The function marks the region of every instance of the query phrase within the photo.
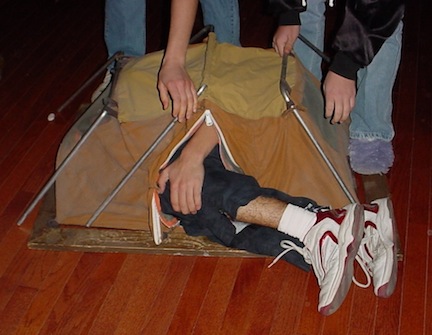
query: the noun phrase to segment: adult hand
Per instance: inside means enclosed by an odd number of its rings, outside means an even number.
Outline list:
[[[331,123],[339,123],[347,120],[355,104],[356,88],[354,80],[348,79],[333,72],[329,71],[324,81],[323,88],[325,99],[325,118],[331,118]]]
[[[179,122],[182,122],[190,118],[197,108],[197,100],[198,102],[196,91],[193,83],[184,66],[176,63],[164,62],[161,67],[159,74],[157,87],[158,87],[161,102],[164,109],[167,109],[169,105],[169,99],[172,98],[173,108],[172,113],[173,117],[177,117]]]
[[[171,204],[174,210],[185,215],[190,214],[196,214],[201,208],[202,203],[201,198],[202,187],[204,178],[204,168],[203,164],[181,156],[161,172],[158,181],[159,189],[159,193],[163,193],[165,189],[167,181],[170,180],[170,196]]]
[[[273,40],[273,47],[278,54],[282,57],[284,54],[288,54],[292,51],[294,43],[298,37],[300,29],[300,25],[282,25],[284,26],[279,26],[274,35]]]

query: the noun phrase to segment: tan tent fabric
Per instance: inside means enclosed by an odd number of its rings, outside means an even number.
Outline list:
[[[285,103],[279,91],[279,85],[281,58],[274,51],[256,48],[242,48],[227,44],[216,44],[215,35],[211,34],[208,43],[190,47],[187,59],[187,65],[188,71],[197,88],[204,84],[209,85],[200,100],[206,99],[213,102],[224,110],[249,119],[256,119],[266,116],[278,117],[285,107]],[[114,98],[119,104],[119,121],[124,122],[149,120],[168,112],[162,110],[156,86],[157,76],[161,61],[162,52],[157,52],[146,57],[134,60],[127,64],[121,73],[116,88]],[[296,84],[296,71],[288,71],[287,81],[298,90],[302,90],[301,85]],[[293,69],[296,63],[294,59],[290,57],[288,69]],[[292,97],[299,96],[295,90]]]
[[[257,178],[262,186],[276,188],[292,195],[309,197],[324,205],[340,207],[349,202],[326,165],[293,115],[281,116],[285,106],[279,91],[280,59],[273,51],[251,48],[240,48],[223,44],[219,45],[210,40],[209,45],[203,44],[191,47],[188,56],[188,62],[193,69],[191,73],[197,87],[204,81],[208,86],[200,103],[200,109],[188,123],[177,124],[95,223],[94,226],[130,229],[149,229],[149,202],[154,189],[159,167],[172,149],[184,136],[205,109],[210,110],[220,128],[235,159],[244,172]],[[171,120],[170,113],[161,109],[156,87],[156,75],[163,53],[155,53],[128,63],[121,73],[114,97],[118,104],[119,118],[123,123],[111,117],[95,131],[56,183],[57,218],[60,223],[83,225],[98,206]],[[292,99],[303,109],[300,113],[351,192],[355,194],[353,181],[346,157],[347,139],[347,127],[342,125],[331,125],[322,117],[323,103],[317,83],[294,57],[290,57],[288,81],[292,88]],[[58,162],[62,160],[79,136],[80,126],[75,126],[65,139],[59,151]]]

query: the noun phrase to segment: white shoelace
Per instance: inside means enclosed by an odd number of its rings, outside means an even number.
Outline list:
[[[306,262],[310,263],[310,261],[304,252],[304,251],[303,247],[301,247],[297,246],[294,242],[287,240],[283,240],[280,242],[280,246],[285,249],[269,264],[268,268],[272,267],[275,264],[286,254],[291,251],[296,251],[303,256]]]
[[[357,255],[356,258],[355,258],[358,263],[362,269],[366,277],[367,281],[365,284],[361,283],[353,276],[352,281],[353,279],[354,284],[358,286],[358,287],[365,288],[369,287],[371,284],[371,277],[370,270],[364,261]]]
[[[353,275],[353,281],[358,287],[365,288],[369,287],[371,283],[372,271],[370,267],[366,261],[361,256],[361,252],[358,252],[355,259],[360,266],[364,273],[367,280],[366,284],[360,283]],[[371,234],[366,234],[363,238],[360,245],[359,250],[362,250],[362,248],[366,248],[365,244],[366,245],[370,242],[371,242],[375,235]],[[371,257],[373,256],[368,255]]]
[[[287,240],[283,240],[280,242],[280,246],[285,249],[280,253],[276,257],[268,266],[269,269],[274,265],[286,254],[291,251],[295,251],[302,255],[306,262],[310,264],[310,258],[305,256],[308,254],[304,252],[304,248],[297,246],[294,242]],[[362,288],[366,288],[370,286],[372,281],[371,278],[370,270],[364,261],[357,255],[355,259],[358,263],[365,274],[367,281],[366,283],[361,283],[353,276],[352,281],[353,279],[354,284]]]

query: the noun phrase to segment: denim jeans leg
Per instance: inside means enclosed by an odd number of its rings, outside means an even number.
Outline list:
[[[203,13],[204,24],[209,25],[210,24],[214,26],[217,39],[219,43],[229,43],[235,45],[240,46],[240,21],[238,0],[200,0],[201,6]]]
[[[366,67],[358,71],[356,104],[351,114],[350,137],[354,139],[366,139],[371,140],[378,139],[386,141],[391,141],[394,136],[394,130],[392,120],[392,93],[393,87],[400,61],[401,54],[402,34],[403,25],[402,21],[392,36],[387,39],[371,63]]]
[[[300,13],[301,26],[300,33],[309,41],[319,49],[323,50],[324,43],[325,23],[325,11],[326,9],[325,0],[309,0],[307,3],[307,11]],[[321,65],[322,59],[319,55],[298,38],[294,45],[294,51],[297,56],[305,67],[321,81],[322,76]]]
[[[106,0],[105,7],[105,28],[104,35],[105,41],[108,51],[109,58],[118,51],[123,51],[126,56],[138,57],[144,55],[146,51],[146,0]]]

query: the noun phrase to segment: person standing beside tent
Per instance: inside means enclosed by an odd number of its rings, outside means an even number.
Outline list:
[[[349,156],[352,169],[361,174],[386,174],[393,163],[394,157],[391,141],[394,136],[392,120],[392,90],[400,60],[402,32],[402,19],[404,11],[403,0],[347,0],[344,20],[334,40],[334,46],[337,51],[323,83],[323,89],[326,101],[325,115],[334,122],[344,121],[351,115]],[[273,37],[273,47],[281,56],[294,50],[296,54],[303,63],[317,78],[321,80],[321,58],[313,50],[297,39],[299,32],[312,43],[322,50],[324,45],[325,11],[325,0],[307,0],[307,7],[299,0],[270,0],[270,9],[278,18],[279,27]]]
[[[391,101],[391,92],[400,58],[400,52],[402,25],[401,21],[404,11],[403,0],[348,0],[344,22],[335,40],[335,44],[339,49],[324,83],[326,99],[326,115],[334,122],[342,122],[347,119],[353,109],[350,133],[351,139],[350,152],[351,166],[358,172],[363,174],[386,173],[393,162],[394,156],[391,141],[394,135],[391,119],[392,106]],[[184,64],[187,42],[195,15],[197,0],[172,0],[172,18],[169,42],[159,76],[158,85],[162,105],[167,109],[170,97],[173,101],[173,116],[178,116],[180,123],[189,118],[196,108],[197,100],[195,89],[187,73]],[[291,41],[277,38],[274,45],[279,53],[290,50],[298,35],[300,27],[299,13],[305,10],[304,0],[284,0],[270,1],[271,8],[291,24],[280,29],[290,28]],[[320,61],[310,57],[312,50],[308,50],[309,55],[302,58],[315,75],[321,77]],[[303,25],[302,29],[309,27],[311,31],[319,36],[323,36],[324,28],[323,17],[318,16],[318,25]],[[316,4],[322,14],[325,9],[325,0],[309,0],[312,5]],[[358,70],[369,64],[378,52],[377,59],[364,69]],[[323,43],[321,37],[315,40],[319,45]],[[356,75],[358,79],[358,91],[355,85]]]
[[[104,38],[108,53],[108,58],[112,57],[116,52],[121,51],[128,57],[142,57],[146,52],[146,0],[105,0],[105,15]],[[219,42],[240,45],[240,24],[238,0],[200,0],[203,16],[204,25],[213,25],[217,34]],[[94,101],[104,90],[108,85],[111,80],[111,68],[106,73],[103,81],[93,94],[91,100]]]

